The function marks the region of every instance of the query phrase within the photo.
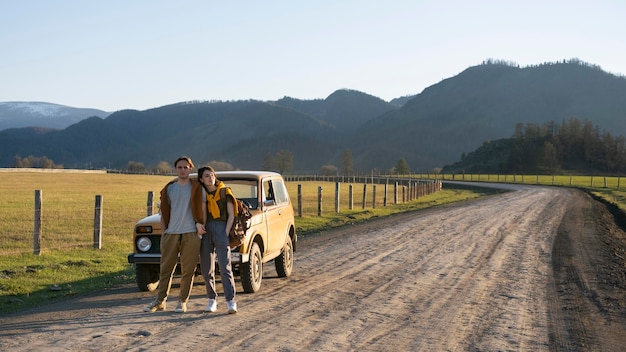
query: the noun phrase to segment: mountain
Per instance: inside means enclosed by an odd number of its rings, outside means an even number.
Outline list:
[[[286,97],[275,102],[275,104],[286,107],[308,114],[328,123],[336,128],[340,134],[342,132],[349,134],[353,132],[356,127],[387,112],[396,110],[397,106],[391,103],[388,103],[381,99],[358,91],[342,89],[334,92],[325,99],[321,100],[300,100]]]
[[[394,106],[378,98],[356,91],[336,91],[324,100],[301,100],[290,98],[267,102],[250,100],[244,101],[180,103],[143,111],[125,110],[115,112],[105,119],[91,117],[60,131],[26,131],[19,129],[0,131],[0,165],[9,166],[14,160],[15,156],[44,155],[58,164],[62,164],[66,167],[106,167],[125,168],[129,161],[141,162],[147,165],[155,165],[161,161],[170,162],[182,154],[187,154],[204,163],[214,160],[228,162],[238,168],[259,169],[267,155],[273,155],[280,150],[289,150],[295,155],[294,169],[315,172],[341,149],[342,135],[351,133],[354,129],[351,124],[357,126],[383,112],[393,110]],[[36,132],[37,139],[31,138]]]
[[[173,162],[180,154],[190,155],[199,165],[213,160],[229,163],[240,169],[258,169],[263,167],[263,160],[281,150],[288,150],[294,155],[293,172],[317,173],[322,165],[334,165],[341,170],[343,151],[351,150],[354,172],[368,173],[374,169],[388,171],[403,157],[413,172],[423,172],[448,165],[487,142],[511,137],[517,124],[538,124],[575,118],[587,120],[615,135],[626,135],[626,78],[605,72],[600,68],[575,59],[566,61],[521,68],[511,63],[491,61],[471,67],[456,75],[427,88],[418,95],[399,98],[386,102],[376,97],[353,90],[338,90],[324,99],[302,100],[286,97],[276,101],[240,101],[179,103],[143,111],[129,110],[118,111],[105,118],[90,117],[61,130],[31,129],[25,128],[0,131],[0,167],[10,166],[16,156],[45,156],[64,167],[125,168],[130,160],[154,166],[161,161]]]
[[[12,128],[31,127],[62,129],[67,127],[89,117],[98,116],[104,119],[111,114],[101,110],[85,108],[75,108],[56,104],[41,102],[0,102],[0,130]]]
[[[575,60],[565,62],[522,68],[499,62],[490,62],[468,68],[456,76],[429,87],[399,109],[367,122],[355,134],[349,144],[354,146],[353,155],[360,155],[359,164],[366,168],[379,167],[388,158],[387,167],[394,164],[400,157],[404,157],[414,171],[421,170],[425,171],[451,163],[459,159],[462,154],[474,150],[487,141],[511,137],[517,123],[542,123],[573,118],[586,119],[616,135],[626,135],[626,79],[604,72],[598,67]],[[359,141],[368,141],[367,146],[362,142],[359,148]]]

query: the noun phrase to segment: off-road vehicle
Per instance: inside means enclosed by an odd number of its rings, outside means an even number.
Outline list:
[[[251,212],[250,226],[241,245],[231,250],[232,265],[234,273],[239,276],[245,292],[252,293],[260,290],[263,274],[263,264],[273,260],[279,277],[288,277],[293,269],[293,254],[296,248],[297,236],[295,231],[293,207],[282,176],[278,173],[261,171],[230,171],[228,172],[216,172],[217,178],[231,188],[236,198],[247,203]],[[159,273],[161,228],[160,215],[156,214],[142,219],[136,223],[133,239],[134,243],[134,252],[128,255],[128,262],[135,265],[136,281],[140,291],[154,291],[158,285]],[[192,173],[191,177],[198,177]]]

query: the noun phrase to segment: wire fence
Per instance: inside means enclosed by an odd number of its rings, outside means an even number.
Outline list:
[[[482,182],[509,183],[562,186],[573,187],[595,188],[620,189],[626,189],[625,177],[621,176],[591,175],[528,175],[482,174],[414,174],[409,176],[422,179],[429,179],[459,181]]]
[[[132,199],[131,203],[125,198],[125,194],[103,195],[86,192],[78,189],[74,193],[65,191],[61,199],[57,194],[46,198],[47,193],[37,190],[16,192],[10,199],[0,202],[0,255],[16,255],[28,253],[39,254],[46,252],[84,248],[125,248],[132,252],[132,236],[136,222],[146,216],[158,211],[153,191],[142,192],[144,201],[139,200],[136,193],[127,196]],[[441,182],[430,180],[418,180],[387,178],[322,178],[298,176],[300,177],[285,177],[296,216],[319,216],[327,213],[379,207],[408,202],[419,197],[441,190]]]

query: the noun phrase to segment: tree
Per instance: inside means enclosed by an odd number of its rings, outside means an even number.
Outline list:
[[[395,170],[398,175],[402,175],[409,174],[410,172],[410,168],[407,162],[404,158],[401,158],[397,163],[395,167]]]
[[[336,167],[333,165],[323,165],[320,169],[320,175],[325,176],[332,176],[337,175],[338,171],[337,167]]]
[[[45,156],[42,157],[38,159],[38,166],[41,168],[47,168],[49,169],[54,168],[54,162]]]
[[[343,153],[342,160],[342,164],[343,174],[347,176],[351,175],[353,173],[352,164],[352,155],[351,150],[347,149],[345,149]]]
[[[288,150],[281,150],[276,153],[276,165],[278,169],[278,172],[282,174],[286,172],[291,171],[293,168],[293,153]]]
[[[166,174],[170,173],[172,169],[171,165],[167,162],[166,161],[162,161],[158,163],[156,167],[156,173],[159,174]]]
[[[45,156],[41,157],[36,157],[32,155],[28,156],[29,157],[22,158],[16,155],[13,163],[13,167],[20,168],[44,168],[49,169],[58,168],[62,168],[62,165],[57,165],[50,159]]]
[[[232,164],[225,162],[218,161],[212,160],[214,161],[210,161],[207,165],[212,167],[214,170],[219,171],[230,171],[234,170],[234,168]]]
[[[127,167],[128,171],[132,173],[141,173],[145,171],[145,168],[144,163],[141,162],[129,161]]]
[[[543,155],[541,159],[540,166],[539,168],[549,174],[554,174],[560,170],[560,162],[559,162],[556,149],[553,144],[549,142],[545,142],[543,150]]]

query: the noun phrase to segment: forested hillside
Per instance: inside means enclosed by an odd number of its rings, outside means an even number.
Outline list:
[[[616,136],[595,126],[588,120],[581,121],[575,118],[560,122],[553,121],[540,125],[531,123],[524,125],[520,123],[516,127],[512,138],[504,139],[485,143],[475,151],[463,156],[460,161],[444,168],[442,172],[449,173],[518,174],[525,173],[547,174],[570,173],[599,174],[626,174],[626,138],[622,135]]]
[[[541,125],[546,122],[568,120],[572,118],[585,119],[616,135],[626,135],[626,79],[606,73],[597,67],[574,60],[569,62],[548,64],[523,68],[508,63],[490,62],[473,67],[426,89],[395,112],[391,112],[370,121],[360,128],[351,144],[356,146],[361,141],[368,141],[355,149],[354,154],[362,156],[364,164],[374,167],[368,160],[380,160],[386,155],[390,156],[402,153],[414,170],[428,170],[433,167],[451,164],[488,141],[511,137],[516,124],[532,123]]]

